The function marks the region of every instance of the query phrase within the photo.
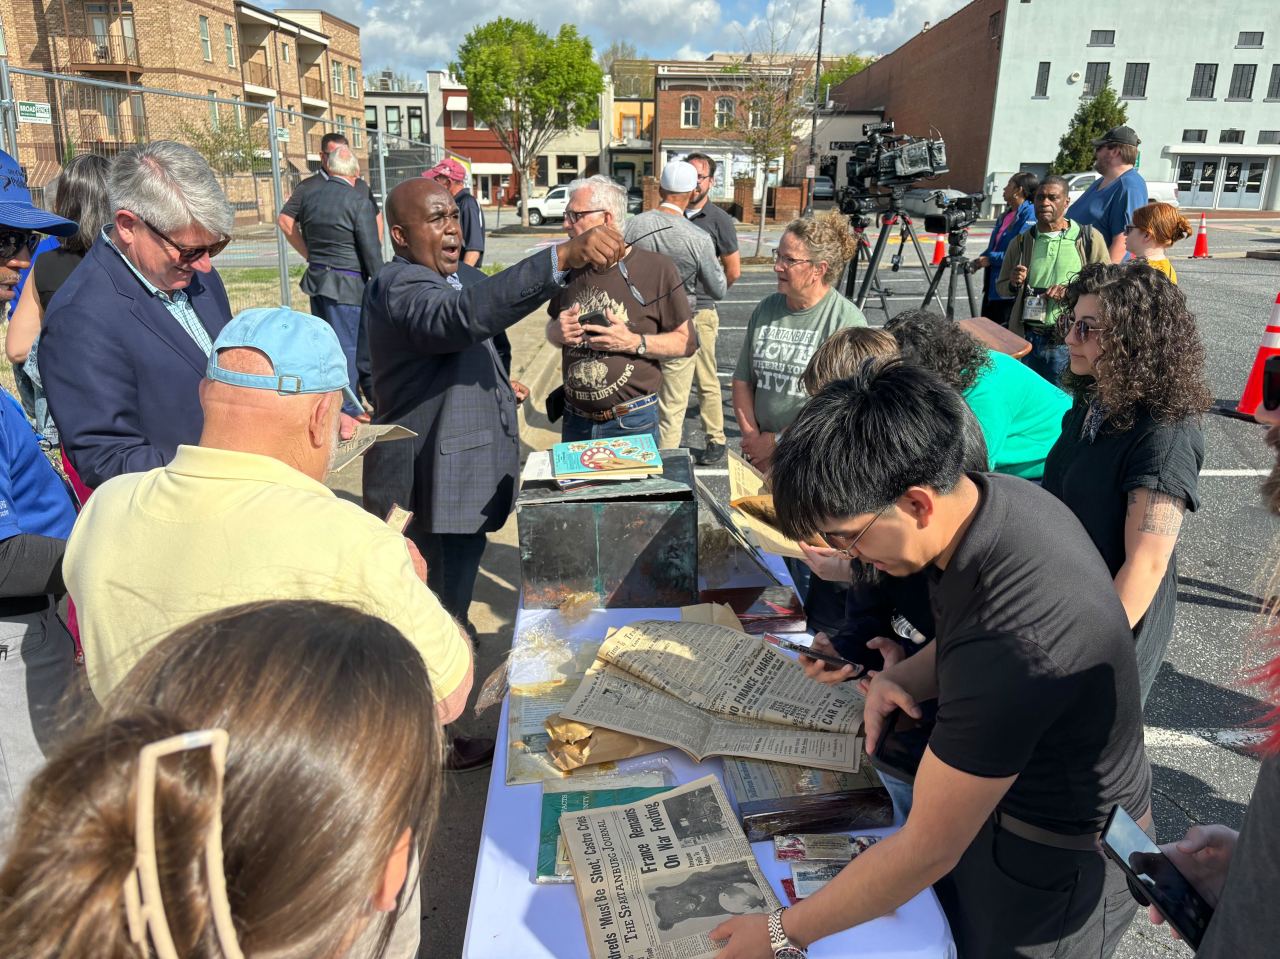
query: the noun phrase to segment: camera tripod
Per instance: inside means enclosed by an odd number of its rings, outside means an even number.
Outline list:
[[[891,230],[897,226],[899,235],[899,249],[891,256],[891,270],[898,273],[902,265],[903,252],[908,241],[913,245],[925,275],[929,273],[930,263],[925,255],[911,217],[901,206],[896,195],[891,206],[879,214],[880,230],[873,251],[868,255],[865,250],[865,239],[859,243],[858,254],[850,265],[845,293],[861,310],[874,287],[881,301],[882,308],[888,313],[886,295],[879,282],[878,275]],[[857,280],[858,264],[865,256],[867,265],[860,287]],[[925,304],[936,294],[932,286]],[[855,286],[858,292],[854,297]]]
[[[857,243],[855,256],[851,259],[847,268],[845,297],[852,299],[857,285],[857,275],[861,264],[870,264],[872,258],[871,244],[866,235],[865,226],[856,221],[853,230]],[[888,315],[888,292],[873,273],[871,291],[879,298],[882,310]]]
[[[949,319],[955,320],[955,301],[958,273],[963,276],[971,316],[976,317],[980,316],[977,300],[974,293],[971,269],[971,261],[964,254],[969,230],[963,228],[949,231],[947,253],[936,267],[922,304],[922,308],[927,308],[931,300],[936,296],[944,273],[949,274],[947,295],[945,305],[945,316]]]

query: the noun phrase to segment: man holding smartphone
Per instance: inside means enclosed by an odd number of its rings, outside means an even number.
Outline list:
[[[937,699],[937,718],[915,778],[913,806],[903,827],[852,861],[828,886],[776,917],[788,941],[771,940],[764,916],[734,918],[710,934],[727,943],[719,959],[769,959],[870,919],[888,913],[933,883],[962,957],[1105,959],[1113,953],[1136,910],[1121,869],[1098,854],[1097,843],[1108,814],[1117,803],[1149,827],[1150,772],[1144,751],[1137,668],[1131,631],[1104,564],[1073,514],[1050,495],[1019,478],[963,471],[963,399],[934,374],[894,359],[871,361],[850,378],[831,383],[810,401],[779,443],[771,472],[780,527],[792,538],[821,532],[830,542],[892,577],[924,572],[930,581],[937,637],[926,649],[878,674],[869,685],[864,719],[867,750],[874,752],[895,709],[919,719],[924,701]]]

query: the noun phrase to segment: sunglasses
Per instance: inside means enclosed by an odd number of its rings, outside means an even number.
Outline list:
[[[2,229],[0,233],[0,263],[13,259],[23,248],[29,256],[40,242],[40,235],[33,230],[9,229]]]
[[[221,240],[211,245],[196,247],[185,247],[179,244],[144,218],[137,218],[152,232],[177,252],[180,264],[188,265],[199,260],[204,256],[215,257],[227,247],[231,241],[231,237],[225,237]]]
[[[1072,332],[1083,342],[1088,341],[1093,334],[1105,331],[1105,327],[1091,325],[1087,320],[1064,319],[1059,323],[1064,337]]]

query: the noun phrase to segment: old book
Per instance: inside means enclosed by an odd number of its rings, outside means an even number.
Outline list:
[[[856,772],[843,772],[747,758],[725,758],[725,783],[737,802],[740,820],[749,839],[754,842],[785,833],[840,832],[893,825],[892,803],[870,762],[862,762]]]
[[[556,443],[551,450],[552,471],[556,481],[588,479],[595,480],[640,477],[663,473],[662,458],[651,435],[641,434],[634,437],[618,437]]]
[[[628,775],[606,776],[544,782],[543,789],[538,853],[535,874],[535,883],[573,882],[567,851],[560,832],[560,820],[564,814],[609,806],[633,804],[669,789],[670,785],[661,771],[656,770]]]

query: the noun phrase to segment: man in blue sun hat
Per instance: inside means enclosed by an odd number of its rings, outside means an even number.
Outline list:
[[[15,399],[0,389],[0,846],[28,781],[41,766],[58,737],[58,705],[72,685],[76,659],[73,641],[57,614],[57,600],[64,592],[62,566],[65,544],[76,515],[67,489],[43,453],[36,434]],[[32,252],[43,235],[66,236],[77,232],[77,224],[33,206],[23,171],[12,156],[0,150],[0,300],[11,303],[20,272],[29,266]]]

